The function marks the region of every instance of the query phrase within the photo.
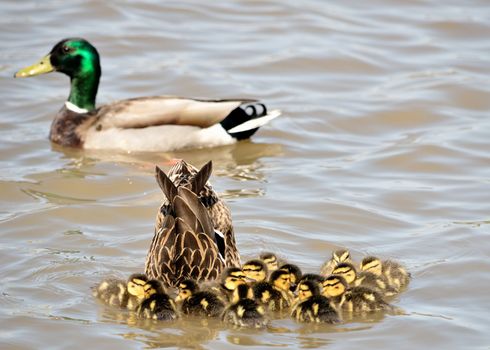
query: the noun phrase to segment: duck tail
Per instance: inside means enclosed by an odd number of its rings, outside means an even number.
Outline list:
[[[238,140],[246,139],[252,136],[259,128],[280,115],[282,111],[276,110],[268,111],[265,105],[261,103],[255,102],[253,103],[243,104],[231,111],[231,112],[225,119],[221,121],[221,125],[227,132],[230,135]]]

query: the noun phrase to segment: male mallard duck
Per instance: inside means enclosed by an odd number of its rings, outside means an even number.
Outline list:
[[[332,323],[331,324],[339,323],[340,319],[338,313],[331,305],[329,299],[320,294],[320,286],[316,280],[301,280],[297,287],[298,297],[293,308],[291,315],[293,318],[300,322]]]
[[[212,171],[212,163],[211,161],[204,165],[200,171],[183,160],[179,160],[169,171],[167,175],[176,187],[184,186],[190,189],[197,194],[201,203],[207,210],[210,216],[218,238],[222,241],[224,253],[225,264],[227,267],[234,266],[240,266],[240,255],[237,248],[233,228],[230,210],[213,189],[208,179]],[[165,199],[158,210],[155,227],[155,233],[161,229],[165,217],[171,210],[171,206],[167,197]],[[163,185],[162,171],[157,168],[156,177],[159,185]]]
[[[116,279],[107,279],[101,282],[98,286],[93,289],[93,295],[107,304],[124,308],[134,311],[144,298],[144,291],[143,287],[147,281],[146,275],[142,274],[132,274],[127,281]]]
[[[178,287],[179,289],[179,293],[175,300],[177,303],[181,303],[181,309],[183,314],[210,317],[218,317],[222,315],[225,305],[221,299],[214,293],[210,291],[200,291],[198,283],[192,279],[186,279],[181,281]]]
[[[268,272],[266,263],[259,259],[252,259],[243,264],[242,269],[243,272],[247,278],[255,282],[261,282],[266,280],[268,276]]]
[[[392,309],[391,305],[386,302],[379,293],[368,288],[362,287],[353,287],[349,288],[349,285],[345,278],[339,275],[331,275],[324,280],[322,294],[328,298],[329,298],[331,305],[337,310],[352,313],[360,313],[381,310],[390,310]]]
[[[154,235],[146,258],[145,272],[149,278],[159,279],[164,282],[166,286],[177,286],[184,278],[192,278],[198,281],[213,280],[219,276],[225,267],[223,239],[214,230],[212,221],[206,209],[199,200],[196,193],[184,186],[176,187],[170,179],[157,167],[157,180],[169,202],[168,212],[163,221],[162,226]],[[199,193],[209,177],[210,171],[203,171],[196,174],[195,183],[199,185],[192,189]]]
[[[142,318],[158,320],[174,320],[178,317],[174,301],[169,297],[160,281],[156,280],[149,280],[144,286],[144,299],[138,307],[137,310],[138,316]]]
[[[333,270],[338,264],[346,262],[348,263],[352,263],[349,250],[345,249],[339,249],[332,252],[332,256],[331,259],[324,263],[322,267],[321,268],[320,273],[325,276],[331,275]]]
[[[223,321],[241,327],[264,328],[267,323],[265,316],[265,309],[254,300],[253,293],[249,285],[241,284],[233,292],[232,304],[226,309],[223,315]]]
[[[209,147],[231,144],[239,140],[250,137],[261,126],[280,115],[279,111],[275,110],[268,113],[266,107],[255,100],[245,99],[213,100],[201,100],[167,96],[143,97],[118,101],[96,108],[95,104],[101,73],[98,51],[89,42],[81,38],[69,38],[61,41],[54,46],[51,52],[34,65],[22,69],[15,73],[14,77],[28,77],[56,71],[69,75],[71,82],[71,89],[68,99],[53,121],[50,133],[50,141],[63,146],[91,149],[115,149],[127,151],[169,151],[182,148]]]
[[[363,259],[360,265],[361,270],[373,273],[377,276],[384,276],[390,286],[398,292],[406,287],[409,283],[410,279],[410,275],[402,265],[395,261],[391,260],[386,260],[382,261],[378,258],[373,256],[368,256]]]

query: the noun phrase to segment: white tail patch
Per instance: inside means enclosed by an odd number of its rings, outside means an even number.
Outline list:
[[[254,129],[258,128],[266,124],[270,121],[281,115],[281,111],[279,110],[272,110],[272,111],[265,115],[265,116],[249,120],[228,130],[228,133],[236,133]]]

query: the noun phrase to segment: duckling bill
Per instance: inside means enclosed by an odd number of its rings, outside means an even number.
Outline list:
[[[57,43],[47,55],[34,65],[19,70],[13,77],[29,77],[52,72],[60,72],[70,77],[71,87],[67,101],[55,117],[51,126],[50,138],[52,142],[63,146],[90,149],[109,149],[125,151],[170,151],[185,148],[196,148],[222,146],[250,137],[262,126],[281,114],[278,110],[268,111],[265,105],[253,99],[237,99],[209,100],[167,96],[142,97],[123,100],[96,107],[96,97],[102,72],[99,53],[93,45],[83,38],[67,38]]]

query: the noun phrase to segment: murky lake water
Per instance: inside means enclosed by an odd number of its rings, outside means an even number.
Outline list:
[[[275,1],[183,2],[3,1],[0,5],[0,95],[2,99],[0,127],[1,170],[0,237],[0,348],[5,349],[123,348],[130,349],[169,347],[214,349],[290,347],[294,348],[461,349],[489,347],[490,207],[490,8],[487,1],[412,1],[338,2],[279,0]],[[90,287],[106,276],[124,276],[142,269],[153,231],[154,216],[162,197],[153,177],[154,163],[164,165],[175,156],[200,166],[211,158],[216,166],[212,184],[228,201],[233,214],[239,248],[246,259],[261,250],[273,250],[308,271],[316,271],[334,248],[349,247],[357,259],[368,253],[400,260],[414,275],[410,287],[395,302],[407,315],[387,315],[334,327],[300,325],[288,319],[274,320],[267,331],[235,330],[212,321],[184,320],[168,325],[139,323],[124,313],[100,305],[90,294]],[[272,108],[282,108],[284,115],[259,131],[251,141],[221,148],[163,154],[126,154],[81,152],[53,147],[47,139],[51,119],[68,95],[68,78],[58,74],[14,81],[13,72],[45,55],[58,40],[77,35],[91,40],[102,55],[103,76],[97,103],[137,96],[164,94],[219,98],[240,96],[261,98]]]

